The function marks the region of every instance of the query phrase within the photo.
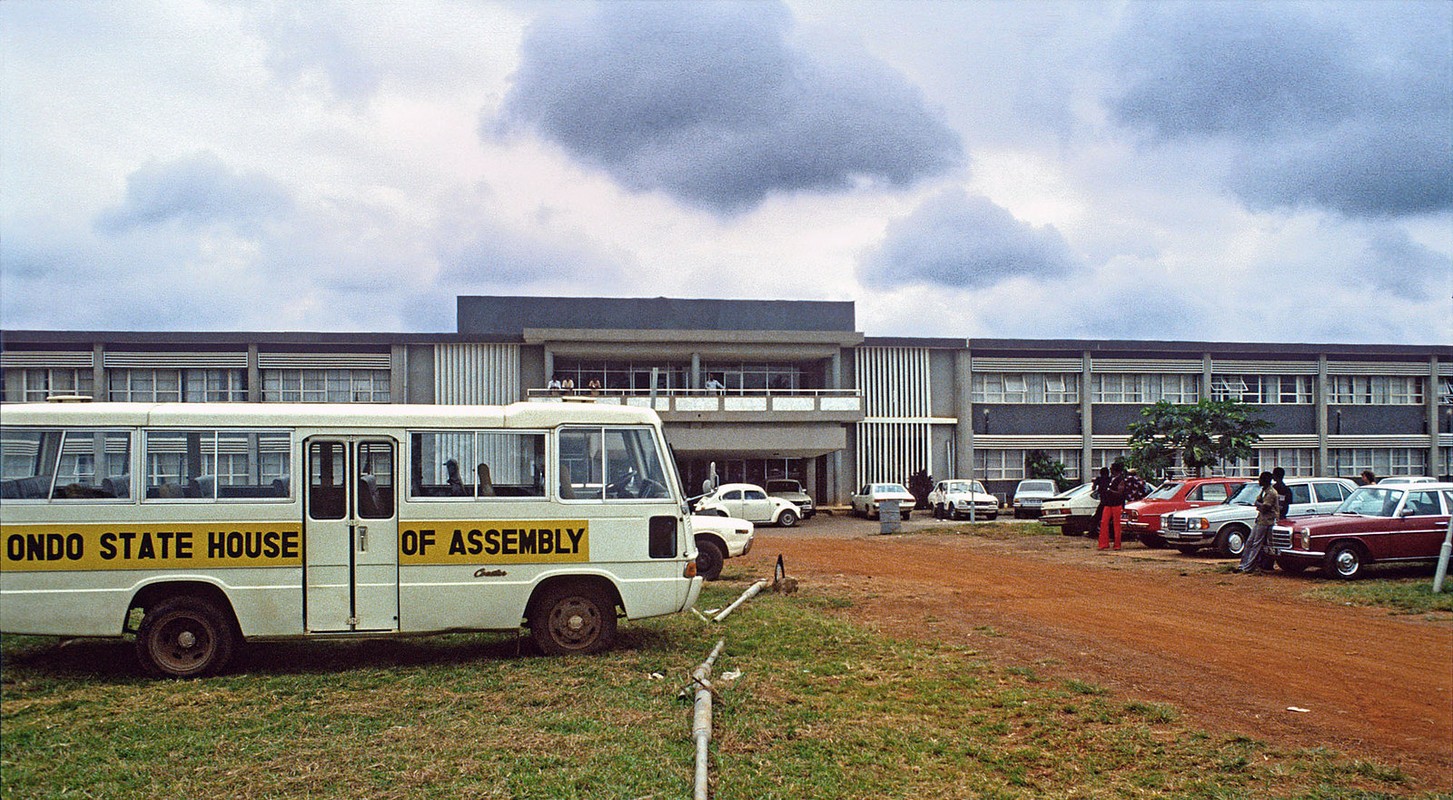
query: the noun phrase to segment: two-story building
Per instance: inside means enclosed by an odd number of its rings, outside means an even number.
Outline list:
[[[1230,397],[1251,404],[1273,425],[1248,462],[1222,465],[1226,473],[1249,474],[1280,464],[1292,474],[1450,474],[1453,466],[1453,347],[1446,346],[867,337],[857,330],[852,302],[530,297],[459,297],[456,332],[435,334],[367,333],[4,331],[0,339],[4,402],[39,400],[58,394],[145,401],[499,403],[574,399],[650,406],[660,413],[689,491],[696,491],[713,469],[722,481],[796,477],[825,504],[840,503],[865,481],[905,481],[919,469],[936,477],[979,477],[1003,497],[1024,474],[1027,454],[1039,450],[1064,463],[1075,480],[1127,453],[1127,427],[1147,404]]]

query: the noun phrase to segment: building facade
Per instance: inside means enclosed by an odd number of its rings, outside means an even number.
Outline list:
[[[3,402],[34,401],[57,395],[83,395],[115,401],[330,402],[457,404],[566,401],[565,397],[652,407],[660,414],[689,491],[710,477],[759,483],[773,477],[796,477],[824,504],[843,503],[856,486],[869,481],[903,482],[920,469],[935,477],[978,477],[1004,498],[1024,476],[1026,455],[1039,450],[1062,462],[1074,480],[1129,453],[1127,427],[1147,404],[1232,398],[1252,405],[1271,425],[1249,461],[1221,465],[1226,474],[1250,475],[1278,464],[1294,475],[1421,474],[1448,476],[1453,470],[1453,346],[1432,346],[868,337],[857,331],[852,302],[516,297],[459,297],[454,334],[406,334],[5,331],[0,337]]]

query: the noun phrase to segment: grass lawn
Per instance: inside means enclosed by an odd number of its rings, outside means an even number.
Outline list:
[[[1252,739],[1208,734],[1186,726],[1175,708],[1116,696],[1091,682],[1047,680],[1030,668],[997,666],[967,648],[889,640],[833,616],[852,601],[807,586],[791,597],[762,593],[721,624],[707,625],[691,615],[623,624],[618,648],[598,657],[554,659],[518,655],[513,636],[471,635],[351,642],[325,641],[252,645],[231,674],[199,682],[140,679],[126,644],[5,637],[0,644],[0,794],[5,798],[127,797],[248,798],[674,798],[691,796],[691,707],[677,693],[719,637],[727,641],[715,672],[742,671],[736,680],[719,682],[712,769],[715,798],[1263,798],[1369,798],[1410,794],[1406,776],[1378,764],[1320,749],[1285,751]],[[726,582],[707,588],[700,607],[721,607],[749,582],[728,569]]]

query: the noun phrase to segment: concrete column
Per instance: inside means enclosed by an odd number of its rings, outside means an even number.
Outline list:
[[[690,389],[700,389],[704,386],[701,377],[701,354],[695,351],[691,355],[690,378]]]
[[[543,351],[544,375],[546,384],[555,377],[554,358],[553,352],[550,348],[546,347]]]
[[[93,385],[91,396],[94,401],[104,401],[109,400],[109,386],[107,382],[107,374],[104,366],[105,346],[101,343],[93,343]]]
[[[407,353],[404,345],[395,344],[391,346],[390,355],[390,394],[391,402],[398,403],[407,402],[408,394],[407,365]]]
[[[1093,476],[1093,450],[1092,357],[1089,351],[1084,351],[1082,355],[1082,364],[1080,382],[1080,407],[1082,446],[1082,464],[1081,473],[1082,477]]]
[[[247,364],[247,383],[248,387],[247,396],[249,402],[262,402],[264,397],[261,373],[259,366],[258,345],[254,343],[248,345]]]
[[[1320,475],[1331,475],[1332,473],[1328,450],[1328,378],[1327,355],[1319,354],[1318,360],[1316,384],[1314,397],[1315,409],[1316,431],[1318,438],[1316,472]]]
[[[1438,357],[1433,355],[1429,357],[1429,368],[1425,391],[1425,401],[1429,439],[1428,468],[1427,474],[1437,476],[1441,474],[1441,465],[1439,461],[1440,449],[1438,444],[1439,420],[1439,398]]]
[[[972,358],[970,350],[964,349],[956,352],[954,379],[956,425],[953,438],[955,453],[954,462],[951,466],[951,477],[974,476],[975,460],[972,391]]]
[[[833,354],[831,361],[831,366],[829,375],[827,376],[829,385],[825,388],[834,389],[839,389],[843,388],[842,375],[842,357],[840,351]]]

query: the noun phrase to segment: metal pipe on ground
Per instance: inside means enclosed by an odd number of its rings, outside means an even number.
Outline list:
[[[720,622],[747,600],[754,596],[759,592],[767,585],[767,581],[764,579],[758,581],[753,584],[735,601],[712,618],[713,622]]]
[[[712,731],[712,708],[711,704],[712,692],[710,676],[714,662],[724,648],[724,640],[719,640],[706,660],[693,671],[692,679],[697,688],[695,694],[693,724],[693,738],[695,745],[695,772],[693,800],[708,800],[709,780],[708,768],[709,764],[709,743]]]

